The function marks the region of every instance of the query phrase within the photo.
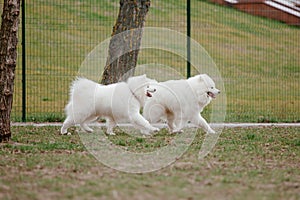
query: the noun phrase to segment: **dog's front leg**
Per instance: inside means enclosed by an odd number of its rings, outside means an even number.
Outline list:
[[[116,127],[116,123],[113,118],[108,118],[106,119],[107,129],[107,134],[111,135],[115,135],[114,131],[113,133],[113,128]]]
[[[205,119],[199,114],[199,116],[198,114],[192,122],[194,124],[198,126],[199,127],[203,128],[207,133],[211,133],[212,134],[216,133],[209,125]]]
[[[136,128],[140,129],[142,134],[148,135],[153,132],[159,131],[159,129],[155,127],[154,127],[144,118],[143,117],[143,116],[138,113],[139,114],[133,114],[135,115],[131,116],[131,122]]]
[[[173,128],[172,133],[181,133],[184,131],[182,130],[183,128],[186,124],[186,120],[178,117],[176,117],[173,122],[173,124],[174,130]]]

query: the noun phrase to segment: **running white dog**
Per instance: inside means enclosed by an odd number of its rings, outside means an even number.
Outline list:
[[[157,91],[152,98],[147,99],[143,111],[143,116],[151,123],[157,123],[162,119],[166,119],[171,132],[181,132],[181,129],[186,126],[188,122],[190,122],[198,127],[202,127],[206,132],[211,133],[215,133],[215,132],[201,115],[203,108],[210,103],[212,99],[216,98],[216,95],[220,93],[220,90],[216,89],[214,81],[207,75],[205,74],[201,74],[190,78],[186,80],[172,80],[164,82],[160,82],[156,87]]]
[[[158,129],[150,125],[148,121],[144,119],[140,113],[140,107],[143,106],[147,97],[151,97],[153,92],[155,92],[155,88],[150,87],[151,83],[157,83],[156,81],[148,78],[144,75],[129,78],[127,82],[121,82],[109,85],[102,85],[84,78],[78,78],[73,82],[70,93],[70,99],[65,109],[67,117],[65,120],[61,129],[61,134],[69,134],[66,129],[78,123],[82,129],[88,132],[94,131],[87,124],[90,122],[94,121],[99,117],[105,118],[107,122],[107,133],[114,136],[113,128],[118,124],[116,123],[126,121],[132,123],[134,127],[140,129],[143,134],[149,134],[154,131],[158,131]]]

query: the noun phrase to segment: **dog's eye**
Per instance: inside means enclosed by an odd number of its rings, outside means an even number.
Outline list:
[[[213,89],[213,87],[210,88]]]
[[[149,85],[146,87],[149,88]]]

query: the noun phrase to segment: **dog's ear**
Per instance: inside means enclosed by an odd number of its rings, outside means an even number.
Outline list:
[[[141,76],[145,79],[147,79],[146,74],[144,74]]]
[[[199,82],[203,82],[204,80],[204,78],[205,74],[201,74],[197,76],[200,76],[198,78]]]
[[[206,74],[200,74],[199,76],[201,80],[201,81],[205,81],[211,78]]]

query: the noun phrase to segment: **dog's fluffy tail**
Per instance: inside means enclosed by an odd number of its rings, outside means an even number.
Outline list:
[[[90,101],[94,99],[95,90],[98,84],[97,83],[82,77],[77,77],[73,82],[70,88],[70,93],[69,102],[65,109],[65,111],[67,115],[72,114],[69,112],[74,112],[85,113],[85,106],[90,106],[88,101]]]
[[[78,93],[76,92],[87,91],[85,90],[84,89],[92,88],[91,87],[96,85],[97,83],[94,82],[85,78],[81,77],[76,77],[76,78],[72,83],[70,90],[70,97],[71,97]]]

